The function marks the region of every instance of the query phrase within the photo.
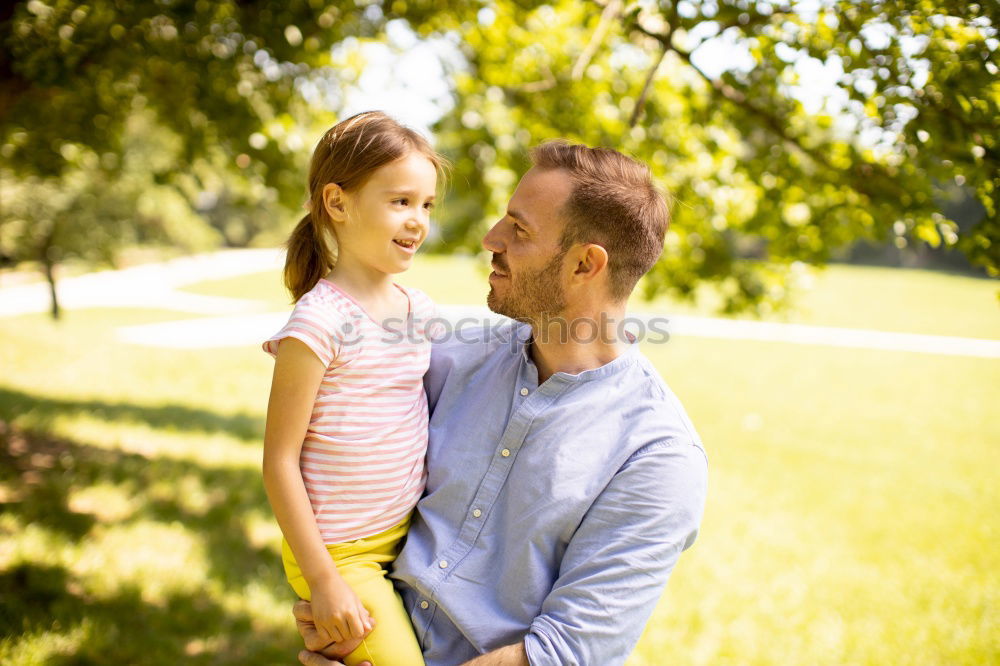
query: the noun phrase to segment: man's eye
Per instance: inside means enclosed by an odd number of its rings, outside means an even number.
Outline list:
[[[518,233],[524,233],[525,229],[519,225],[515,223],[514,222],[513,227],[515,232]]]

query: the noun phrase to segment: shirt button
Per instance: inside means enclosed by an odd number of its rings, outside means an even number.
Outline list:
[[[448,562],[445,560],[441,560],[439,563],[439,568],[444,569],[448,567]]]
[[[521,388],[520,391],[520,395],[525,396],[526,396],[529,394],[529,390],[526,388]]]
[[[429,607],[429,603],[425,600],[423,601],[421,601],[420,604],[421,609],[425,609],[425,610]]]
[[[479,518],[482,514],[481,510],[477,508],[473,510],[472,514],[475,518]]]
[[[505,457],[509,457],[511,453],[509,449],[505,448],[501,451],[501,456]]]

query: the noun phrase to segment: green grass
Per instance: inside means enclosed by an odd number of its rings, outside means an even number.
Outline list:
[[[277,535],[259,479],[260,439],[271,362],[257,350],[182,352],[127,346],[113,340],[117,326],[179,318],[173,313],[132,310],[71,311],[58,325],[40,315],[0,319],[4,344],[0,361],[5,370],[0,392],[0,601],[0,662],[7,664],[244,663],[289,663],[297,648],[288,618],[290,594],[277,567]]]
[[[871,329],[886,331],[995,339],[1000,338],[1000,281],[921,270],[839,265],[831,265],[821,270],[805,269],[790,290],[792,301],[789,309],[772,314],[768,320],[810,325]],[[657,298],[651,304],[633,298],[633,306],[678,314],[712,316],[717,312],[722,299],[709,285],[699,290],[697,303],[675,302],[667,298]]]
[[[1000,281],[921,270],[832,265],[825,269],[807,274],[795,295],[791,309],[772,315],[771,320],[803,324],[846,327],[938,335],[1000,339]],[[444,257],[431,255],[423,257],[398,278],[401,283],[421,288],[439,303],[483,304],[487,289],[487,260],[483,257]],[[278,272],[269,271],[241,277],[203,283],[189,288],[194,293],[265,300],[275,310],[288,309],[290,301]],[[709,287],[700,291],[697,303],[678,302],[662,297],[648,303],[635,296],[630,304],[635,309],[662,311],[669,314],[715,316],[720,299]]]
[[[1000,595],[1000,554],[990,545],[998,536],[996,469],[1000,468],[1000,421],[995,417],[1000,361],[759,343],[674,340],[669,345],[646,350],[687,406],[710,451],[710,494],[699,542],[684,558],[631,664],[986,664],[1000,658],[1000,641],[994,627]]]
[[[995,629],[1000,593],[998,486],[1000,419],[996,419],[1000,361],[767,343],[676,338],[644,349],[686,405],[710,452],[710,492],[703,528],[695,547],[684,555],[629,665],[692,664],[980,664],[1000,662],[1000,638]],[[259,479],[260,442],[272,360],[256,348],[193,352],[124,346],[113,337],[118,326],[183,318],[162,310],[70,310],[59,324],[37,315],[0,319],[0,578],[0,664],[292,664],[299,644],[288,613],[292,594],[283,580],[278,553],[279,539]],[[836,268],[804,300],[818,323],[998,338],[995,283],[920,272]],[[427,258],[403,278],[445,303],[481,302],[483,277],[473,261]],[[274,272],[193,287],[194,291],[267,300],[277,310],[289,307]],[[874,294],[892,293],[891,306],[879,307]]]
[[[1000,281],[957,275],[943,274],[924,270],[832,265],[817,274],[811,287],[804,292],[792,320],[806,323],[930,334],[1000,339]]]
[[[465,304],[472,303],[485,303],[485,293],[488,288],[486,263],[470,257],[448,257],[429,255],[420,258],[411,269],[397,277],[397,282],[424,290],[439,303]],[[268,271],[248,275],[205,282],[187,287],[185,291],[207,295],[240,298],[252,298],[265,301],[275,310],[290,309],[290,297],[282,285],[282,279],[279,271]]]

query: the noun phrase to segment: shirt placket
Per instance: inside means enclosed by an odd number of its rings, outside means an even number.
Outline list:
[[[427,587],[433,594],[440,585],[471,550],[507,480],[509,473],[530,429],[534,418],[555,397],[551,391],[538,391],[537,372],[533,365],[522,360],[514,393],[510,419],[500,440],[492,455],[491,461],[466,514],[456,540],[438,555],[428,574]],[[428,599],[429,607],[424,611],[433,610],[434,606]]]
[[[422,649],[426,649],[426,635],[434,619],[437,605],[433,600],[421,594],[416,590],[408,591],[404,590],[403,595],[409,606],[408,611],[414,630],[415,635]]]

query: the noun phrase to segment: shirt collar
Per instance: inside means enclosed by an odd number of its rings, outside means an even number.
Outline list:
[[[639,356],[639,346],[632,333],[627,333],[630,339],[630,343],[622,354],[608,363],[602,366],[584,371],[578,374],[572,374],[564,372],[556,372],[548,379],[557,383],[581,383],[609,377],[634,364]],[[530,325],[519,321],[514,328],[514,335],[520,346],[520,351],[522,362],[534,370],[537,378],[537,369],[530,355],[530,343],[532,338]]]

